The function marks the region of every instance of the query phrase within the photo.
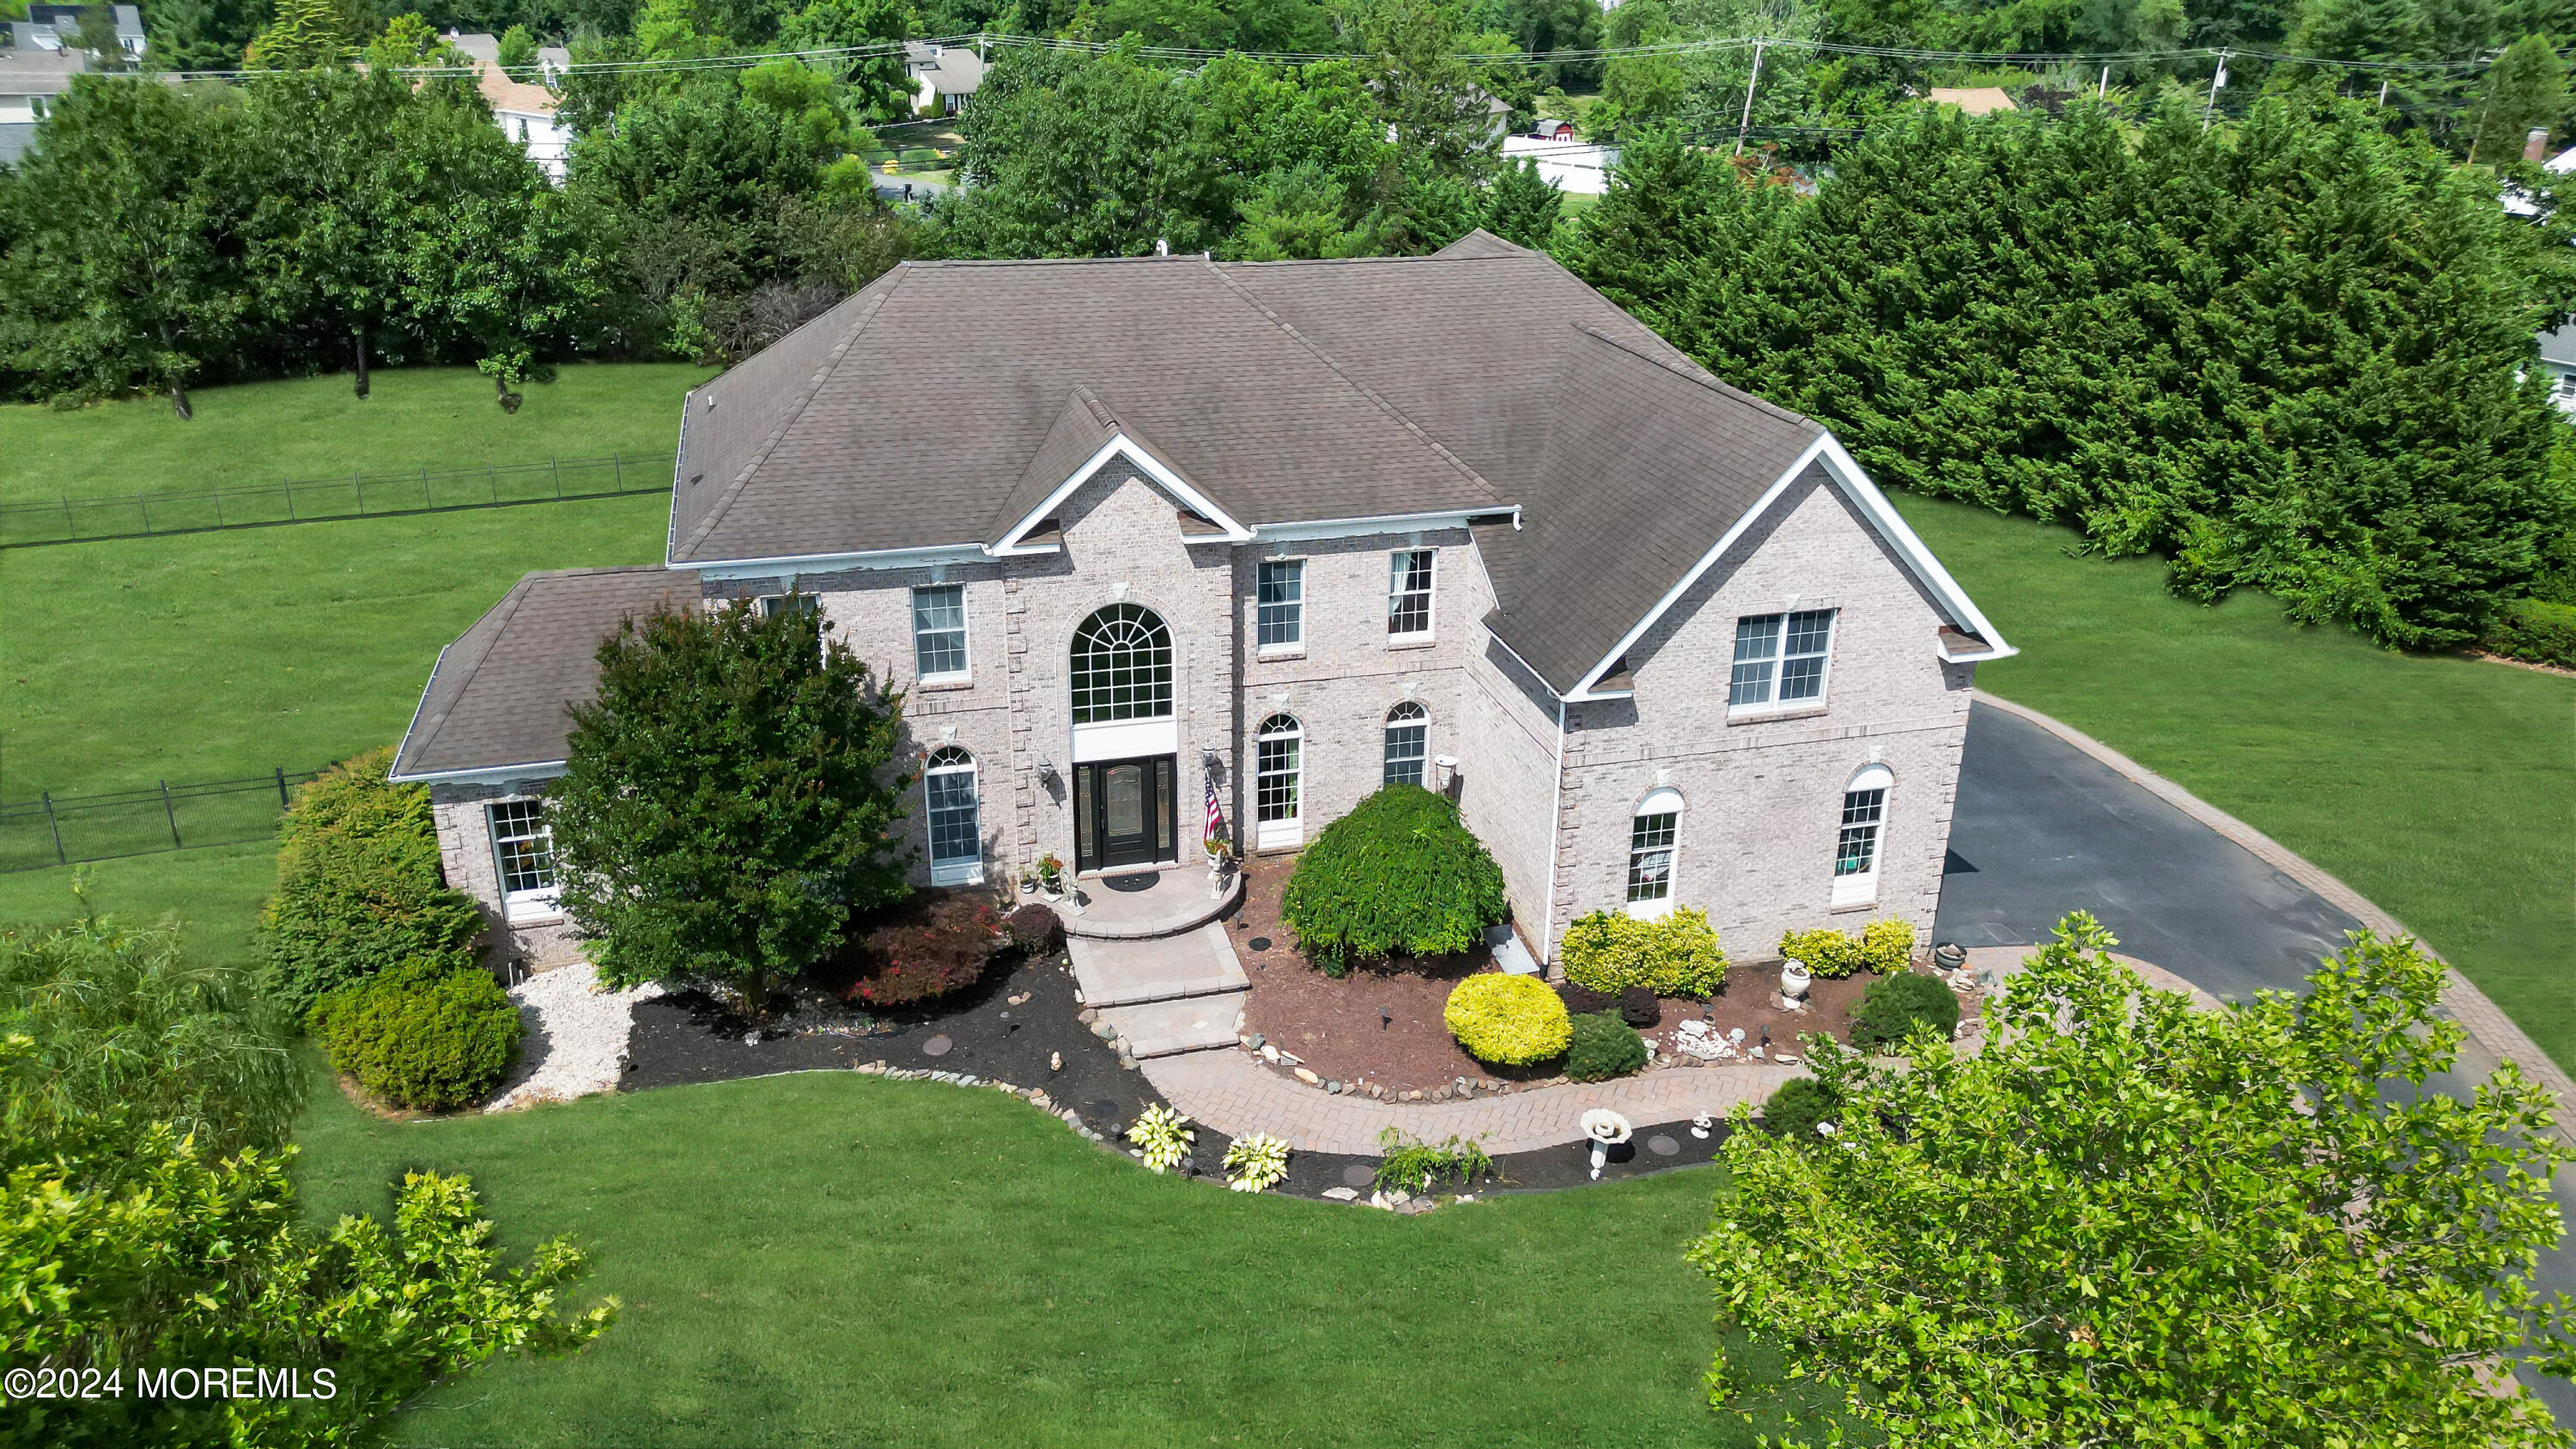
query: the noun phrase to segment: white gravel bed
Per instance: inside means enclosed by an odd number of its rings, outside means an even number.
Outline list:
[[[623,1072],[633,1023],[632,1006],[665,993],[658,983],[615,992],[600,989],[592,963],[581,961],[531,976],[508,993],[519,1005],[526,1028],[520,1056],[500,1096],[484,1109],[491,1113],[613,1090]]]

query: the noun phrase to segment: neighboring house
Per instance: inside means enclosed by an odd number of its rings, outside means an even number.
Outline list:
[[[1576,139],[1576,130],[1572,122],[1559,118],[1542,118],[1535,122],[1529,134],[1532,138],[1550,141],[1572,141]]]
[[[1572,141],[1569,127],[1565,139],[1549,139],[1539,136],[1512,136],[1502,139],[1501,153],[1508,162],[1525,157],[1535,159],[1541,176],[1566,194],[1605,195],[1609,172],[1619,159],[1619,148]]]
[[[2576,326],[2562,326],[2539,336],[2539,363],[2542,370],[2551,380],[2551,398],[2562,411],[2576,416]]]
[[[2017,105],[2005,91],[1998,87],[1958,88],[1935,88],[1928,89],[1927,100],[1932,103],[1956,106],[1966,114],[1976,116],[2018,110]]]
[[[21,51],[40,50],[57,52],[80,49],[81,17],[88,6],[35,4],[28,6],[27,19],[11,22],[12,43]],[[145,54],[147,41],[138,6],[121,4],[112,6],[116,41],[129,59],[139,59]]]
[[[956,114],[979,88],[986,65],[973,49],[912,40],[904,44],[906,72],[915,89],[913,98],[916,112],[923,115]]]
[[[72,78],[86,69],[87,57],[83,51],[21,47],[0,51],[0,165],[14,166],[22,154],[32,146],[38,129],[50,114],[59,96],[70,87]]]
[[[1450,792],[1503,870],[1519,931],[1544,959],[1583,912],[1704,906],[1738,958],[1767,958],[1784,929],[1898,916],[1928,933],[1938,901],[1975,664],[2014,653],[1824,427],[1725,385],[1546,257],[1477,231],[1433,257],[1241,265],[1194,258],[906,264],[686,398],[665,567],[531,575],[441,655],[397,759],[396,778],[430,784],[448,872],[536,955],[563,947],[539,791],[563,768],[567,705],[595,689],[594,642],[623,615],[702,601],[817,608],[887,685],[903,689],[919,883],[998,885],[1047,852],[1090,874],[1191,863],[1211,786],[1245,848],[1291,851],[1389,780]]]
[[[452,31],[444,37],[445,43],[472,59],[478,69],[477,87],[488,103],[502,132],[520,144],[553,183],[560,185],[565,177],[570,131],[556,120],[557,97],[544,86],[515,80],[499,65],[499,39],[488,33],[462,34]],[[536,63],[541,74],[556,76],[569,61],[568,53],[558,47],[539,51]]]

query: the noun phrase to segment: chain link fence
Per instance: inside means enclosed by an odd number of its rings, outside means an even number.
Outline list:
[[[19,547],[519,505],[543,502],[669,492],[671,461],[668,456],[623,456],[368,475],[184,492],[157,492],[0,506],[0,548]]]
[[[42,795],[36,800],[0,804],[0,874],[160,852],[263,841],[273,838],[293,787],[318,777],[322,771],[286,772],[281,766],[265,776],[177,785],[161,782],[151,789],[69,796]]]

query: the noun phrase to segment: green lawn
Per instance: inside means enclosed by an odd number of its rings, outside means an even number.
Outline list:
[[[580,364],[564,366],[551,384],[529,384],[517,414],[502,413],[489,380],[470,368],[388,369],[371,374],[371,397],[357,400],[347,374],[209,388],[193,392],[194,420],[180,421],[162,398],[132,398],[61,413],[44,406],[0,405],[0,504],[256,484],[327,477],[621,455],[669,455],[676,446],[681,398],[712,370],[683,364]]]
[[[132,856],[76,868],[88,872],[90,899],[95,909],[141,923],[174,918],[185,927],[188,946],[200,960],[244,968],[255,964],[251,938],[262,903],[275,881],[277,853],[274,844],[260,843]],[[75,917],[79,910],[72,892],[74,869],[53,868],[0,873],[0,924],[51,922]]]
[[[307,1119],[298,1174],[308,1217],[389,1210],[391,1183],[409,1166],[469,1171],[511,1251],[567,1231],[596,1255],[582,1300],[615,1293],[627,1310],[602,1339],[571,1360],[501,1363],[434,1392],[393,1421],[396,1442],[459,1445],[1280,1445],[1663,1446],[1752,1443],[1754,1428],[1707,1408],[1698,1382],[1715,1341],[1710,1296],[1679,1253],[1708,1215],[1715,1169],[1452,1208],[1418,1219],[1153,1177],[1000,1094],[829,1072],[594,1099],[503,1116],[400,1126],[360,1115],[326,1085]]]
[[[2328,870],[2419,932],[2507,1011],[2559,1064],[2576,1070],[2576,700],[2576,681],[2460,657],[2405,656],[2378,649],[2344,628],[2293,628],[2269,598],[2243,593],[2213,608],[2178,600],[2164,590],[2161,562],[2070,557],[2071,531],[1900,493],[1899,508],[2022,655],[1979,668],[1978,687],[2064,720],[2165,775]]]
[[[438,652],[530,569],[656,562],[662,556],[668,503],[649,495],[499,509],[0,551],[0,800],[99,791],[313,768],[401,737]]]

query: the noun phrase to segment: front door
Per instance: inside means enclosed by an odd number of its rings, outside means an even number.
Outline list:
[[[1174,755],[1140,759],[1087,762],[1076,766],[1074,795],[1077,837],[1077,870],[1095,870],[1176,860],[1174,816]]]

